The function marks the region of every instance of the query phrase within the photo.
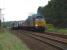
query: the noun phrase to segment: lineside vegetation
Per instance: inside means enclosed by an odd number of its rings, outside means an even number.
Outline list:
[[[22,42],[21,41],[21,40],[17,38],[17,37],[13,35],[8,31],[3,31],[5,32],[0,32],[0,50],[31,50]]]

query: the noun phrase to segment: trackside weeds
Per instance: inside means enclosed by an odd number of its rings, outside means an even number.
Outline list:
[[[5,32],[0,32],[0,50],[31,50],[23,43],[22,43],[20,39],[19,39],[8,31],[3,31]]]

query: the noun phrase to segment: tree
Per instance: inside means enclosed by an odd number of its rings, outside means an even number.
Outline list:
[[[0,21],[0,28],[1,26],[1,19]]]
[[[45,8],[44,6],[42,11],[44,16],[48,22],[49,23],[51,23],[55,26],[60,27],[67,27],[67,4],[67,0],[51,0],[51,2],[50,0],[47,6],[46,4]],[[65,26],[65,25],[66,25],[66,26]]]

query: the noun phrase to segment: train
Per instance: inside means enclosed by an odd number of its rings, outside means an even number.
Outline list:
[[[19,25],[11,28],[16,29],[21,29],[34,31],[43,31],[43,33],[46,29],[47,28],[45,18],[44,20],[44,16],[38,14],[34,14],[30,16],[28,16],[28,18],[21,24],[17,24]]]

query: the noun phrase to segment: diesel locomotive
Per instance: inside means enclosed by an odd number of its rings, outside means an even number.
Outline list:
[[[26,21],[24,22],[23,22],[22,26],[24,29],[37,31],[45,31],[46,27],[46,23],[44,17],[44,16],[38,14],[34,14],[34,15],[28,17]]]

